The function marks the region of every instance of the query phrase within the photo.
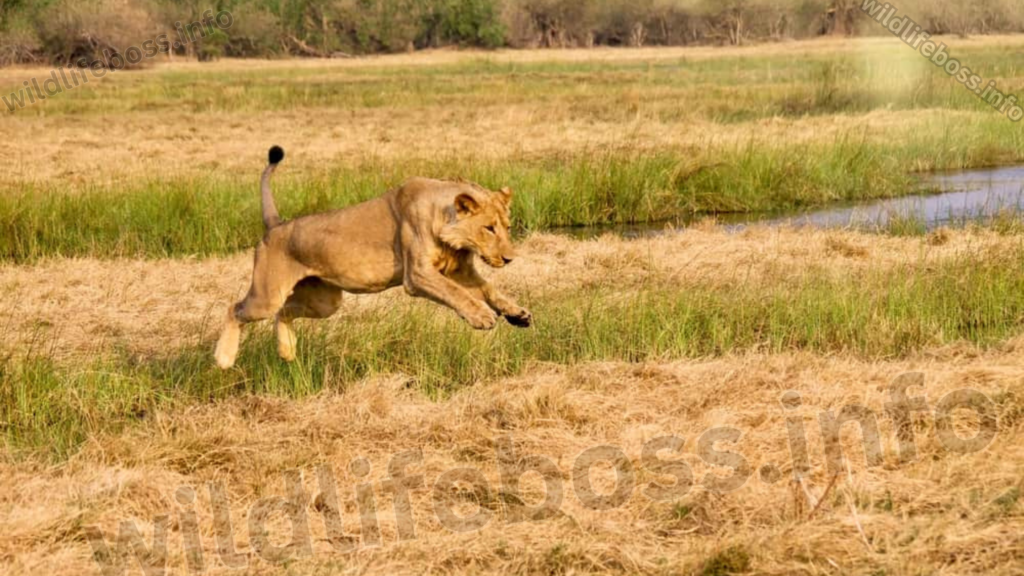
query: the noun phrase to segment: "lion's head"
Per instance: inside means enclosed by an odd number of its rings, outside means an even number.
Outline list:
[[[454,205],[454,218],[443,229],[440,236],[442,241],[456,250],[469,250],[479,255],[484,262],[495,268],[500,268],[510,263],[515,257],[510,231],[510,209],[512,197],[512,190],[505,188],[496,192],[477,187],[473,188],[457,195]]]

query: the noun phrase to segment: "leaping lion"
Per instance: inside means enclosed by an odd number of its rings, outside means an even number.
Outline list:
[[[292,323],[297,318],[329,318],[339,309],[344,291],[355,294],[376,293],[401,285],[412,296],[426,298],[453,309],[476,330],[494,329],[499,314],[515,327],[530,327],[532,314],[481,277],[474,266],[475,255],[496,269],[510,264],[515,256],[510,235],[510,207],[513,193],[507,187],[496,193],[471,183],[415,178],[373,200],[342,209],[281,221],[270,188],[271,176],[284,157],[284,151],[276,145],[269,150],[269,164],[261,176],[262,214],[266,232],[256,249],[252,284],[246,297],[228,309],[227,321],[215,349],[216,364],[225,370],[235,364],[243,324],[276,317],[275,328],[279,354],[285,361],[294,361],[296,338]]]

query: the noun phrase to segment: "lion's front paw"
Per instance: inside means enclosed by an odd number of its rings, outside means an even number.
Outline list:
[[[529,328],[532,324],[532,315],[526,308],[520,308],[516,313],[504,315],[506,319],[511,325],[522,328]]]
[[[481,330],[492,330],[495,326],[497,322],[497,316],[493,311],[486,307],[482,307],[464,316],[466,320],[474,329]]]

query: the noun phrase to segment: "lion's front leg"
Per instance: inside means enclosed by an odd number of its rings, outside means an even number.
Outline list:
[[[494,328],[497,319],[495,313],[482,300],[478,299],[464,286],[426,266],[418,266],[406,272],[404,283],[406,290],[410,295],[418,297],[425,297],[454,310],[474,328],[480,330],[489,330]]]
[[[513,326],[524,328],[530,327],[532,323],[532,315],[529,310],[520,306],[513,300],[501,292],[492,284],[485,281],[481,289],[485,301],[497,312],[503,316]]]
[[[489,307],[502,316],[513,326],[524,328],[532,326],[532,314],[526,309],[517,304],[514,300],[503,293],[492,284],[479,275],[475,268],[470,265],[460,269],[453,278],[458,282],[486,302]]]

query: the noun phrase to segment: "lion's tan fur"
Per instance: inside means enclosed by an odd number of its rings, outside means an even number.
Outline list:
[[[375,293],[402,285],[411,296],[423,297],[454,309],[475,329],[493,329],[500,314],[515,326],[530,326],[531,314],[482,278],[474,268],[476,255],[492,267],[501,268],[515,257],[511,241],[509,211],[513,193],[506,188],[496,193],[471,183],[416,178],[376,199],[343,209],[304,217],[271,226],[256,249],[252,284],[246,298],[231,307],[215,353],[218,365],[225,369],[234,365],[243,324],[274,317],[280,355],[287,360],[294,360],[295,336],[291,321],[297,318],[328,318],[340,308],[343,293]]]

